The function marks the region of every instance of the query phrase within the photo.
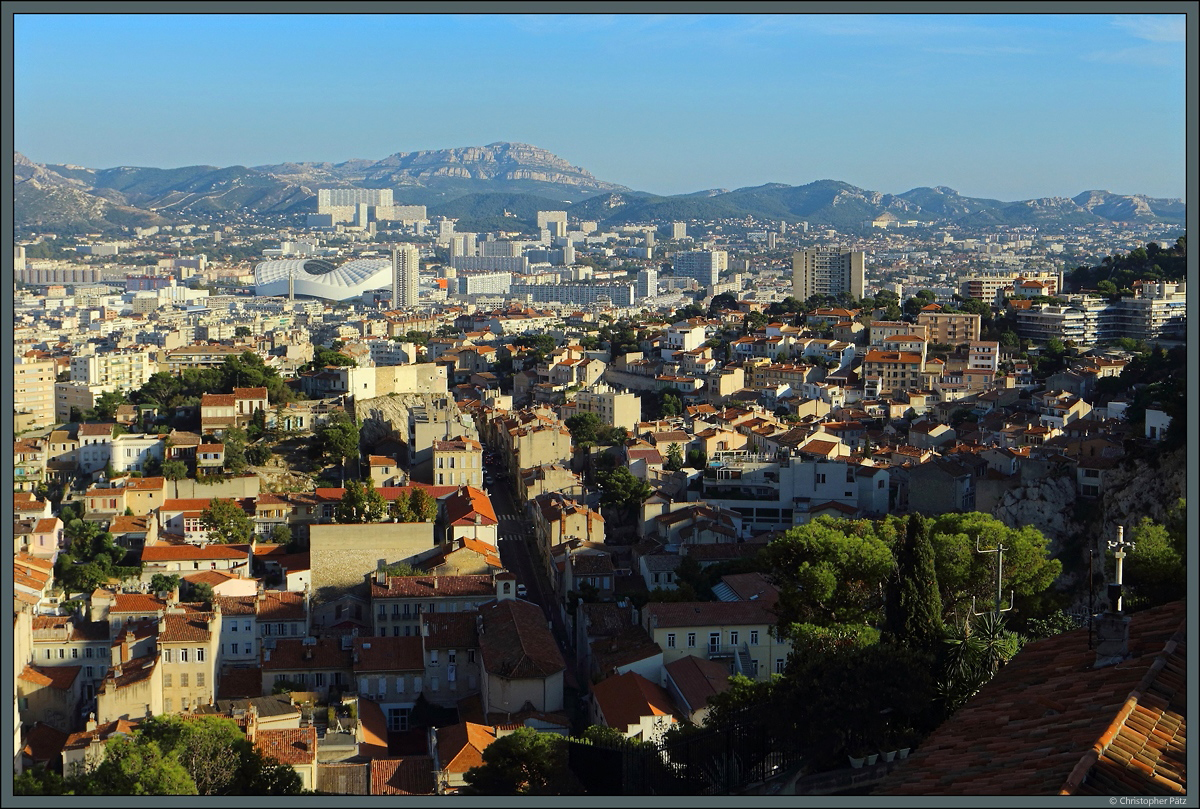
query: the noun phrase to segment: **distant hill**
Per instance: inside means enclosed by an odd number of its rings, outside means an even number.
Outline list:
[[[672,196],[658,196],[600,180],[548,151],[526,144],[500,142],[484,146],[394,154],[381,160],[354,159],[340,163],[315,162],[233,167],[193,166],[170,169],[125,166],[105,169],[36,163],[14,152],[16,227],[112,227],[120,223],[186,221],[195,217],[218,220],[241,215],[295,215],[315,211],[316,190],[325,187],[391,188],[398,204],[426,204],[431,214],[459,218],[464,227],[490,228],[515,222],[532,229],[537,210],[568,208],[574,216],[613,225],[635,222],[745,218],[805,221],[848,229],[861,228],[885,212],[901,220],[946,225],[1063,225],[1123,221],[1158,221],[1183,225],[1186,211],[1184,201],[1088,190],[1073,198],[1057,197],[1013,202],[965,197],[944,186],[916,188],[896,195],[866,190],[833,179],[797,186],[775,183],[733,190],[713,189]]]

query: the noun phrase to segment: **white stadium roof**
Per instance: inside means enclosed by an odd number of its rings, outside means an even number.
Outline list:
[[[338,301],[358,297],[368,290],[391,288],[391,259],[376,259],[354,259],[339,266],[321,259],[281,259],[261,262],[255,268],[255,293],[259,296],[286,296],[289,292],[289,279],[294,277],[294,291],[296,295]]]

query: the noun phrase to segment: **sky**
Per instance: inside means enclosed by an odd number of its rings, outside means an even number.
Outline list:
[[[548,150],[603,180],[659,194],[834,179],[886,194],[944,184],[965,195],[1010,200],[1073,195],[1092,189],[1157,197],[1185,197],[1185,27],[1183,15],[828,15],[452,15],[71,15],[19,14],[14,17],[14,148],[34,161],[102,168],[121,166],[247,165],[385,157],[395,153],[522,141]]]

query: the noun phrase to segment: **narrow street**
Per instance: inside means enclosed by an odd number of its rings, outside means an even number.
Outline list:
[[[513,483],[501,469],[501,464],[488,464],[490,481],[484,483],[499,522],[499,553],[505,568],[516,575],[519,583],[525,585],[528,594],[522,599],[540,606],[549,623],[567,665],[567,679],[570,684],[578,683],[575,668],[575,654],[572,639],[555,603],[555,595],[534,547],[535,537],[533,523],[525,511],[526,503],[516,501]]]

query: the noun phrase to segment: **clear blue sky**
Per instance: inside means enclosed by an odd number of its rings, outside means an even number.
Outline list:
[[[520,141],[544,148],[608,181],[664,195],[780,182],[795,185],[828,178],[891,194],[926,185],[948,185],[965,194],[1010,200],[1075,194],[1092,189],[1175,197],[1185,196],[1185,19],[1179,15],[1060,15],[17,15],[15,19],[15,147],[34,161],[90,166],[258,165],[288,161],[339,161],[411,151]]]

